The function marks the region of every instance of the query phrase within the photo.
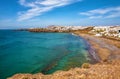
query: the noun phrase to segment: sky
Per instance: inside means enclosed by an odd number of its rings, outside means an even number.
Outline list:
[[[120,25],[120,0],[0,0],[0,29],[5,28],[23,28],[38,27],[42,27],[46,26],[51,25],[74,26],[91,26],[110,25]]]

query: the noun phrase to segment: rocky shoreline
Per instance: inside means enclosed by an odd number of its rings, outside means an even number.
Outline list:
[[[6,79],[119,79],[120,77],[119,72],[120,74],[120,61],[118,60],[112,60],[112,61],[101,63],[100,63],[93,65],[87,65],[87,63],[85,67],[85,65],[81,68],[77,68],[71,69],[67,71],[58,71],[52,74],[47,75],[41,74],[43,73],[31,74],[26,74],[28,73],[24,74],[17,74],[9,78]]]

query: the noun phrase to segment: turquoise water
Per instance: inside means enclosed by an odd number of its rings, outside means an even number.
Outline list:
[[[80,37],[76,36],[71,35],[73,34],[65,33],[35,33],[24,31],[20,31],[4,30],[0,30],[0,79],[4,79],[13,75],[13,74],[20,73],[36,73],[41,72],[47,74],[52,73],[58,70],[67,70],[71,68],[78,67],[80,67],[82,63],[87,62],[88,62],[89,58],[88,57],[88,52],[87,48],[86,41]]]

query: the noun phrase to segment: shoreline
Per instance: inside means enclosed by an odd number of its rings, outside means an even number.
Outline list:
[[[90,44],[92,48],[99,57],[101,61],[101,62],[110,60],[115,59],[120,59],[120,48],[119,48],[113,43],[116,42],[120,44],[120,41],[117,42],[117,41],[107,39],[107,38],[98,37],[91,35],[87,34],[75,33],[76,34],[82,37],[86,40],[87,40],[89,44]]]
[[[83,37],[80,35],[73,33],[72,34],[72,35],[77,36],[78,36],[84,39],[87,46],[90,59],[92,59],[92,63],[91,64],[97,63],[100,62],[100,59],[98,55],[94,49],[91,45],[88,40],[87,40]]]
[[[77,68],[78,67],[74,68],[73,68],[67,71],[57,71],[52,74],[45,75],[41,73],[33,74],[24,74],[26,73],[20,74],[16,74],[9,78],[6,79],[35,79],[33,78],[38,79],[66,79],[71,78],[80,79],[78,78],[87,79],[85,78],[94,79],[101,79],[103,76],[103,79],[111,79],[115,78],[116,79],[120,78],[118,74],[120,73],[119,70],[120,72],[120,65],[119,67],[120,63],[119,60],[120,56],[119,58],[120,53],[120,49],[115,46],[113,45],[115,44],[110,44],[110,42],[107,42],[108,40],[104,38],[94,37],[96,36],[86,34],[76,33],[72,33],[72,35],[79,36],[86,40],[89,45],[90,45],[90,49],[93,49],[91,50],[90,50],[89,54],[93,57],[99,60],[101,62],[99,62],[95,64],[91,64],[90,66],[91,67],[87,69],[85,68],[79,68],[81,67]],[[112,74],[110,72],[110,70],[112,70]],[[113,77],[109,77],[111,74]],[[103,73],[106,72],[107,74],[107,75]],[[87,73],[87,74],[84,73],[88,72]],[[95,57],[98,56],[97,58]]]

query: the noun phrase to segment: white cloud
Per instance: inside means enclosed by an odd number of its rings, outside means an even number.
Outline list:
[[[26,0],[19,0],[19,2],[22,6],[31,8],[26,11],[24,11],[18,12],[19,18],[18,16],[18,21],[26,20],[32,18],[36,16],[38,16],[44,13],[45,12],[49,11],[55,8],[64,6],[75,2],[81,1],[83,0],[34,0],[34,2],[29,2]]]
[[[100,9],[96,9],[85,12],[81,12],[80,15],[84,15],[87,16],[92,19],[95,18],[111,18],[120,17],[120,6],[116,7],[106,8]]]

